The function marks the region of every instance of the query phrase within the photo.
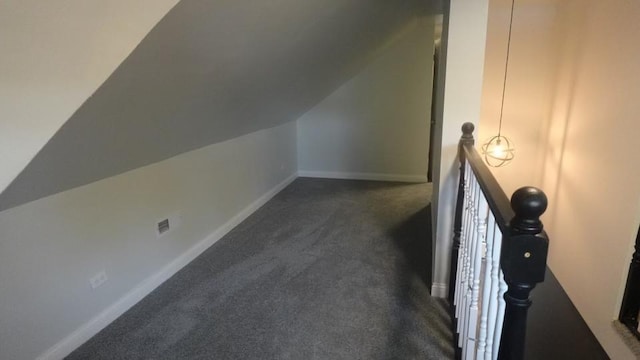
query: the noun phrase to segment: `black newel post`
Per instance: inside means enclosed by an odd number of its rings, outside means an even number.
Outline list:
[[[637,331],[638,325],[638,314],[640,311],[640,231],[639,229],[636,239],[635,248],[629,268],[626,286],[619,317],[620,322],[626,325],[637,336],[639,335]]]
[[[460,245],[460,241],[462,224],[462,214],[464,203],[464,189],[465,185],[464,180],[465,158],[463,146],[466,145],[474,145],[474,139],[473,137],[474,125],[468,122],[463,124],[462,129],[463,134],[459,142],[458,153],[460,168],[460,174],[457,195],[454,220],[453,239],[452,251],[450,269],[450,274],[448,294],[449,303],[453,305],[454,297],[457,268],[457,264]]]
[[[519,360],[524,358],[526,326],[528,309],[532,303],[528,296],[536,284],[544,281],[548,248],[548,239],[543,230],[543,226],[539,218],[547,208],[547,198],[541,190],[533,187],[524,187],[517,190],[511,198],[511,206],[515,214],[510,223],[510,234],[504,238],[501,256],[501,265],[508,288],[504,296],[506,304],[504,322],[499,352],[499,359],[512,360]]]

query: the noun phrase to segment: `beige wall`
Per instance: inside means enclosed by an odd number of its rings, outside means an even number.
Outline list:
[[[504,106],[502,134],[508,137],[516,146],[515,158],[508,166],[491,169],[509,196],[518,188],[525,185],[541,186],[541,152],[545,144],[547,124],[552,105],[557,67],[557,54],[561,39],[558,35],[560,27],[556,0],[524,0],[515,2],[512,37]],[[496,135],[499,127],[500,110],[506,58],[511,0],[490,0],[484,70],[481,119],[476,136],[476,144],[478,149],[492,136]]]
[[[104,81],[130,53],[156,23],[176,4],[179,0],[121,0],[99,1],[71,0],[46,1],[34,0],[5,0],[0,3],[0,92],[0,193],[4,190],[59,128]]]
[[[543,219],[550,238],[549,265],[596,336],[612,359],[629,359],[634,358],[610,325],[618,313],[634,240],[640,219],[640,153],[635,150],[635,140],[640,129],[638,99],[640,95],[640,48],[637,40],[640,36],[640,3],[621,0],[604,1],[528,0],[516,3],[510,69],[507,87],[503,132],[514,139],[517,149],[513,164],[493,172],[509,193],[519,186],[531,184],[541,186],[548,195],[550,206]],[[495,132],[497,125],[510,0],[491,0],[487,44],[480,142]]]
[[[640,48],[637,43],[640,36],[640,2],[620,0],[603,2],[595,0],[585,1],[566,1],[562,20],[566,28],[560,60],[555,99],[546,151],[543,183],[551,204],[546,220],[551,239],[549,264],[592,330],[613,359],[629,359],[633,357],[612,328],[611,323],[618,313],[633,243],[640,219],[640,154],[637,150],[637,138],[640,128],[638,100],[640,96]]]

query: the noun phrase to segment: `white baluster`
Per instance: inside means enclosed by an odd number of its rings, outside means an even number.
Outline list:
[[[473,207],[472,183],[473,175],[469,164],[466,162],[465,177],[465,202],[464,200],[465,217],[463,223],[463,231],[461,237],[461,248],[458,265],[458,269],[459,271],[457,279],[456,304],[456,318],[458,319],[457,326],[458,333],[460,333],[462,321],[463,307],[463,299],[465,291],[464,287],[466,283],[467,271],[467,267],[466,267],[470,234],[472,225]]]
[[[493,348],[494,340],[497,323],[499,288],[500,257],[501,243],[501,234],[497,224],[494,224],[493,237],[493,250],[490,255],[491,267],[491,288],[489,298],[489,309],[487,329],[487,343],[485,351],[485,359],[493,359],[497,358],[497,353],[494,355]]]
[[[470,310],[472,298],[472,289],[474,273],[474,251],[478,237],[477,229],[479,222],[479,204],[480,192],[478,183],[476,177],[472,176],[471,190],[473,200],[472,211],[471,232],[469,235],[469,243],[467,247],[467,256],[466,271],[467,275],[465,280],[464,289],[463,307],[464,311],[464,321],[460,333],[460,346],[463,350],[463,359],[466,359],[466,345],[469,339],[469,327],[471,320],[470,316],[471,316]]]
[[[470,171],[469,162],[465,163],[464,184],[464,190],[462,220],[460,243],[456,273],[456,278],[454,296],[455,314],[455,318],[459,320],[460,314],[460,301],[462,289],[461,285],[464,274],[463,273],[463,268],[465,252],[468,225],[467,220],[469,213],[469,198],[470,196],[469,191]]]
[[[504,274],[500,268],[498,275],[498,292],[497,297],[498,307],[496,315],[496,324],[494,336],[493,349],[493,359],[497,359],[501,336],[502,336],[502,330],[504,318],[505,308],[506,304],[504,299],[504,295],[507,290],[508,286],[504,280]],[[500,232],[499,244],[498,255],[502,246],[502,234]]]
[[[477,218],[477,206],[476,208],[478,194],[477,181],[474,174],[471,172],[470,191],[470,211],[469,228],[465,253],[464,275],[462,286],[462,295],[461,318],[459,330],[459,342],[458,346],[462,349],[467,340],[467,332],[469,320],[469,308],[471,293],[472,269],[471,265],[473,244],[476,236]]]
[[[483,246],[486,236],[486,225],[488,210],[488,205],[484,195],[477,184],[478,190],[477,219],[476,234],[473,246],[472,271],[471,288],[469,314],[469,321],[467,329],[467,345],[466,347],[467,359],[475,359],[477,328],[478,330],[479,304],[480,287],[481,277],[482,255]]]
[[[456,269],[456,277],[455,290],[453,294],[453,303],[455,306],[456,311],[455,314],[456,320],[459,314],[458,310],[460,303],[460,286],[462,270],[462,264],[464,257],[465,235],[466,228],[465,219],[467,218],[468,210],[467,202],[468,192],[467,188],[469,183],[467,169],[468,164],[465,164],[463,183],[462,212],[462,218],[460,232],[460,247],[458,251],[458,265]]]
[[[482,306],[480,320],[477,355],[477,359],[481,360],[486,359],[491,359],[490,354],[487,356],[486,352],[487,348],[487,344],[489,317],[490,316],[489,311],[491,299],[491,295],[493,286],[492,278],[493,262],[493,248],[496,226],[494,214],[489,211],[487,222],[487,235],[485,241],[486,249],[484,259],[484,277],[482,287]],[[496,283],[496,290],[497,288],[497,281]]]
[[[456,328],[459,335],[459,342],[458,346],[461,346],[461,332],[464,322],[464,299],[466,279],[466,266],[471,224],[469,220],[472,216],[472,196],[471,191],[472,173],[466,171],[465,176],[466,176],[465,189],[465,207],[466,215],[464,221],[464,245],[462,248],[461,262],[459,264],[460,271],[458,295],[458,305],[456,309],[458,322]]]

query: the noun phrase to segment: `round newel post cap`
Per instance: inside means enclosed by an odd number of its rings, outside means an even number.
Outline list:
[[[539,218],[544,213],[547,208],[548,202],[547,198],[543,191],[535,187],[522,187],[514,192],[511,198],[511,206],[515,214],[515,216],[512,222],[512,228],[518,232],[531,233],[538,233],[542,231],[543,226]]]
[[[475,128],[474,124],[469,122],[467,122],[462,125],[462,130],[463,134],[461,137],[461,144],[468,144],[473,145],[474,141],[473,132]]]
[[[461,130],[464,135],[472,135],[473,132],[475,128],[474,124],[470,122],[465,122],[462,126]]]

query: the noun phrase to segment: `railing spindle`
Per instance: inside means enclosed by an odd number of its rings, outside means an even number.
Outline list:
[[[498,290],[497,299],[498,305],[496,322],[494,335],[493,346],[493,355],[496,360],[499,356],[499,352],[503,330],[503,326],[506,306],[506,303],[504,299],[504,296],[508,288],[508,287],[504,279],[504,275],[501,269],[498,273]]]
[[[494,218],[493,232],[491,240],[493,244],[491,253],[488,255],[491,266],[491,274],[490,272],[491,283],[488,300],[489,306],[488,313],[487,336],[487,343],[485,351],[485,359],[494,359],[497,355],[497,351],[494,351],[493,344],[495,343],[499,343],[499,341],[494,341],[496,334],[500,335],[501,329],[501,323],[500,325],[500,329],[497,329],[498,319],[502,317],[498,315],[498,305],[502,299],[502,295],[499,295],[500,291],[500,271],[499,267],[500,255],[502,236],[498,226]]]
[[[459,280],[455,281],[456,291],[454,295],[455,301],[455,315],[456,319],[460,320],[460,313],[462,309],[461,302],[463,281],[460,280],[464,279],[464,266],[466,246],[469,232],[470,225],[469,221],[470,215],[470,193],[469,189],[470,177],[470,168],[467,162],[465,166],[463,189],[463,215],[459,254],[459,259],[457,263],[457,271],[456,278],[454,278]],[[459,323],[455,329],[460,330]]]
[[[478,321],[479,307],[480,283],[482,260],[482,251],[484,240],[486,236],[486,220],[488,209],[488,205],[484,196],[479,186],[476,181],[476,197],[477,201],[476,208],[476,232],[474,237],[474,241],[472,245],[472,267],[470,279],[470,294],[469,317],[467,331],[467,358],[472,360],[475,356],[475,350]]]
[[[458,332],[462,334],[464,322],[465,301],[466,291],[466,286],[468,275],[468,258],[469,248],[473,231],[473,215],[474,211],[473,202],[473,183],[472,172],[468,172],[467,179],[465,186],[466,216],[463,242],[464,242],[462,257],[460,266],[461,268],[459,280],[460,284],[459,285],[459,305],[457,317],[458,317]]]
[[[471,211],[470,215],[471,219],[470,224],[471,224],[467,248],[465,265],[466,271],[465,283],[463,285],[464,289],[463,306],[463,326],[460,333],[462,335],[459,342],[461,348],[468,340],[470,316],[470,306],[472,294],[473,270],[473,251],[477,238],[477,230],[479,221],[478,214],[479,193],[480,193],[476,177],[471,174],[471,203],[470,207]]]
[[[490,297],[493,286],[491,276],[493,263],[492,260],[493,246],[496,226],[494,217],[489,211],[487,222],[487,233],[485,241],[486,248],[484,259],[484,271],[482,301],[482,305],[479,330],[478,345],[477,351],[478,359],[491,359],[485,356],[487,344],[488,330]]]
[[[473,146],[473,125],[465,123],[459,147],[460,172],[454,222],[454,234],[452,252],[449,299],[452,304],[457,341],[462,359],[498,359],[519,360],[523,358],[527,311],[530,305],[529,294],[536,284],[544,280],[548,242],[539,218],[547,207],[547,201],[543,192],[533,187],[522,188],[515,192],[510,201],[499,186]]]

